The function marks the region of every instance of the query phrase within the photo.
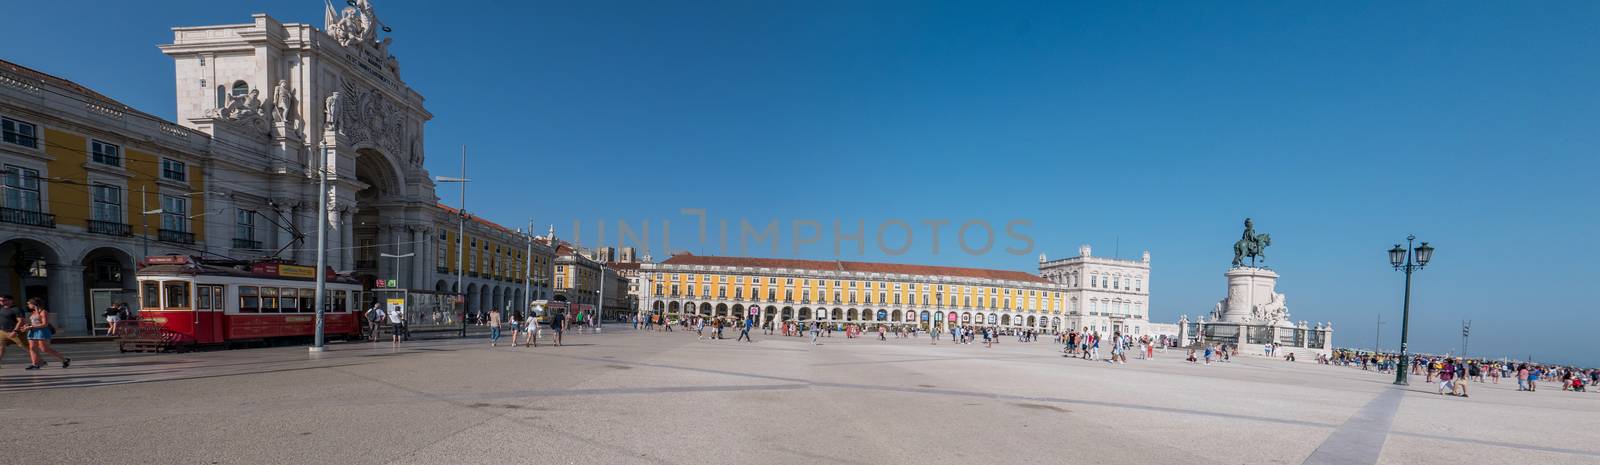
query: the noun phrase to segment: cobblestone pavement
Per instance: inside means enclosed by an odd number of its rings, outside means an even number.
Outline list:
[[[757,342],[699,341],[691,332],[651,333],[622,328],[571,336],[566,347],[492,348],[482,339],[337,344],[319,355],[294,347],[170,354],[119,354],[107,344],[61,345],[76,360],[72,367],[27,371],[11,348],[0,371],[0,413],[13,428],[0,441],[10,463],[198,463],[557,463],[810,464],[825,463],[1376,464],[1600,464],[1600,444],[1592,439],[1600,424],[1600,394],[1560,392],[1519,393],[1513,383],[1473,384],[1470,398],[1441,397],[1421,382],[1400,390],[1376,372],[1252,358],[1207,366],[1182,363],[1176,351],[1118,366],[1061,357],[1055,344],[1003,342],[992,348],[920,340],[830,337],[815,347],[798,338],[756,335]]]

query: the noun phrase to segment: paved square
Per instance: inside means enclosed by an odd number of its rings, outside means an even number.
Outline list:
[[[9,351],[0,373],[3,413],[13,433],[0,436],[9,463],[554,463],[813,464],[819,463],[1386,464],[1600,464],[1595,432],[1600,425],[1600,395],[1547,390],[1520,394],[1513,383],[1473,384],[1470,399],[1437,396],[1423,383],[1396,390],[1386,375],[1352,369],[1245,357],[1209,366],[1186,364],[1175,351],[1117,366],[1061,357],[1055,344],[1005,341],[992,348],[904,339],[846,339],[838,332],[815,347],[798,338],[757,335],[757,342],[698,341],[691,332],[653,333],[621,329],[571,336],[568,347],[492,348],[482,339],[339,345],[316,357],[297,347],[153,355],[88,355],[94,345],[63,345],[81,355],[71,368],[23,372],[16,354]]]

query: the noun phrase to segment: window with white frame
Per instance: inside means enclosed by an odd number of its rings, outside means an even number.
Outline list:
[[[39,171],[14,165],[4,165],[4,199],[6,208],[35,212],[42,211],[42,203],[40,193]]]
[[[162,198],[162,208],[161,229],[170,231],[183,232],[188,232],[188,199],[182,196],[163,195]]]
[[[96,163],[112,166],[122,166],[122,159],[120,146],[97,140],[91,140],[91,160]]]
[[[34,124],[8,118],[0,118],[0,136],[4,142],[31,148],[38,148],[37,128]]]
[[[435,262],[442,265],[446,263],[449,245],[448,234],[444,232],[440,232],[437,244],[436,257]]]
[[[122,204],[122,189],[118,186],[100,183],[91,185],[92,209],[92,219],[96,221],[115,223],[123,223],[125,216]]]
[[[186,164],[180,161],[164,158],[161,163],[162,173],[162,178],[174,181],[187,182],[187,175]]]

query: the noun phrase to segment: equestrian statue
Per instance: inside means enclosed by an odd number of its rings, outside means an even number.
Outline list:
[[[1252,221],[1248,217],[1244,223],[1245,228],[1242,238],[1234,244],[1234,250],[1233,267],[1245,267],[1244,258],[1248,257],[1250,261],[1250,267],[1254,267],[1257,259],[1265,261],[1264,249],[1271,244],[1270,235],[1266,234],[1255,234]]]

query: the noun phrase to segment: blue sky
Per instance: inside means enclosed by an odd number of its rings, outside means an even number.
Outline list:
[[[1474,319],[1473,353],[1600,363],[1593,341],[1600,319],[1595,312],[1597,163],[1600,115],[1600,3],[1342,2],[908,2],[644,1],[471,3],[376,0],[378,15],[392,28],[405,79],[424,96],[435,118],[427,127],[428,166],[436,175],[456,175],[460,144],[471,144],[470,209],[509,226],[554,223],[563,237],[581,220],[585,245],[595,242],[595,222],[632,224],[672,222],[674,248],[717,254],[715,235],[705,246],[693,241],[697,218],[679,214],[682,208],[705,208],[714,231],[718,220],[781,221],[784,237],[778,256],[832,259],[831,221],[867,223],[865,256],[848,243],[839,258],[1033,270],[1038,252],[1065,258],[1086,242],[1100,255],[1134,256],[1148,248],[1154,257],[1152,315],[1157,321],[1204,313],[1224,294],[1224,272],[1244,216],[1275,238],[1267,263],[1279,271],[1294,319],[1335,322],[1337,344],[1370,347],[1380,313],[1386,347],[1397,345],[1402,275],[1388,268],[1384,251],[1411,232],[1439,247],[1434,265],[1416,275],[1412,336],[1415,350],[1446,351],[1458,345],[1460,319]],[[321,22],[322,4],[314,0],[198,2],[45,2],[8,10],[4,58],[87,85],[139,109],[170,118],[174,112],[172,64],[154,45],[171,41],[169,27],[247,22],[256,11],[290,22]],[[954,225],[980,219],[996,226],[996,250],[980,257],[963,254],[955,242]],[[874,245],[877,224],[896,217],[914,225],[913,247],[904,255],[885,256]],[[829,229],[820,242],[791,253],[789,226],[811,218]],[[1036,245],[1025,257],[999,251],[1017,245],[999,228],[1017,218]],[[949,219],[935,256],[925,219]],[[455,190],[442,187],[440,198],[454,206]]]

